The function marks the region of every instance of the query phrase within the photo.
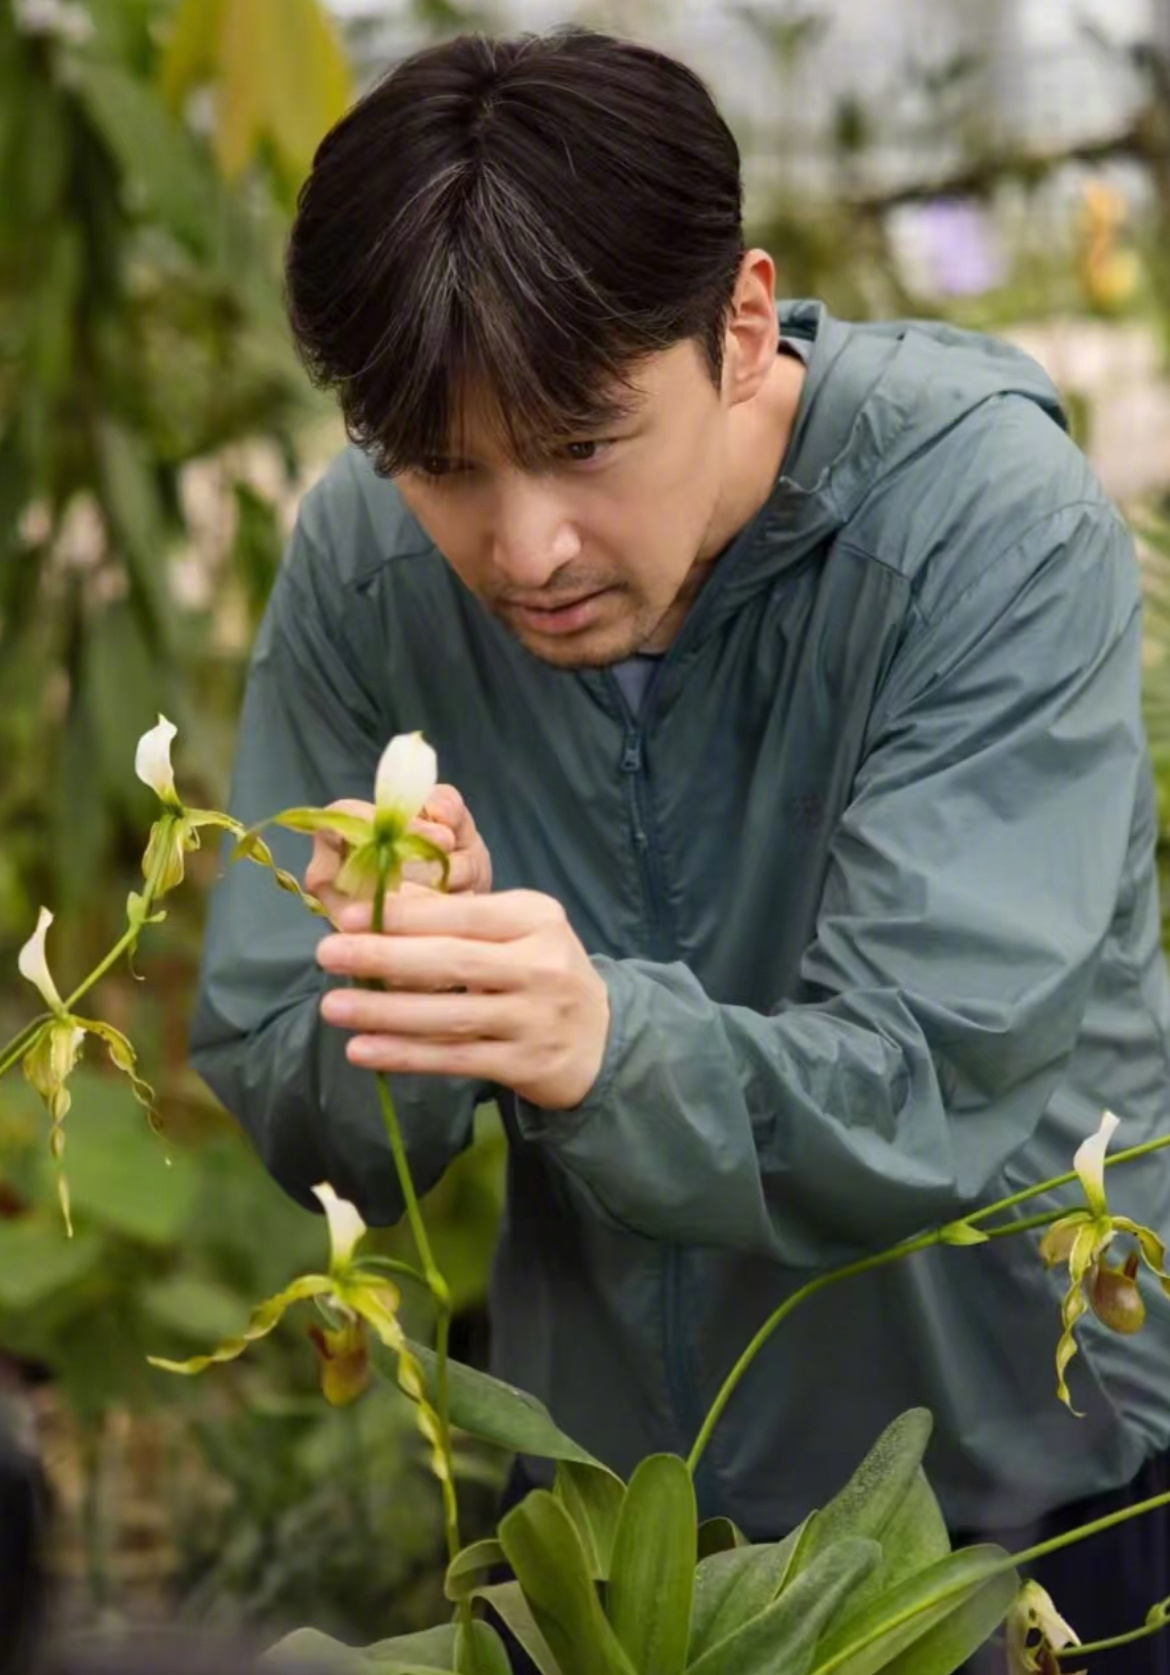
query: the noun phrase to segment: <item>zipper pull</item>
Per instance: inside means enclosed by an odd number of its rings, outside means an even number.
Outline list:
[[[627,737],[621,762],[622,771],[628,773],[637,773],[642,768],[642,756],[641,739],[639,735],[633,734]]]

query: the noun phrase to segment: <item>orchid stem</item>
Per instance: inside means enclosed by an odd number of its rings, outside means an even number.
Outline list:
[[[436,1408],[439,1430],[438,1447],[445,1469],[441,1484],[444,1505],[446,1541],[450,1560],[461,1550],[451,1437],[449,1387],[449,1337],[452,1308],[450,1288],[436,1265],[415,1187],[395,1104],[385,1075],[377,1071],[375,1078],[397,1176],[414,1242],[436,1310]],[[377,935],[383,932],[387,872],[380,868],[372,906],[372,928]],[[471,1622],[470,1601],[460,1602],[460,1621]]]
[[[798,1306],[830,1285],[884,1267],[933,1246],[950,1244],[944,1227],[919,1235],[890,1248],[814,1277],[785,1300],[765,1321],[730,1370],[706,1416],[686,1461],[692,1477],[730,1398],[767,1340]],[[1023,1190],[958,1219],[967,1228],[1078,1180],[1075,1170]],[[988,1239],[1017,1234],[1049,1224],[1067,1212],[1067,1207],[984,1230]],[[1170,1135],[1164,1135],[1104,1159],[1106,1168],[1133,1161],[1170,1146]]]

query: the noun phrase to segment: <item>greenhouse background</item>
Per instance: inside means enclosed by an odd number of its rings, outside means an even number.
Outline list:
[[[0,1039],[17,1031],[28,1011],[15,960],[43,900],[56,903],[55,962],[84,972],[116,936],[151,816],[151,796],[134,776],[134,742],[161,710],[179,724],[176,767],[194,802],[222,806],[248,653],[301,496],[344,440],[331,407],[310,390],[283,325],[281,241],[316,143],[358,90],[407,51],[465,28],[544,28],[572,18],[665,45],[706,75],[738,132],[747,165],[751,235],[776,255],[784,295],[821,297],[846,318],[928,315],[1006,335],[1038,357],[1063,391],[1078,437],[1135,526],[1148,582],[1148,712],[1165,832],[1170,816],[1170,0],[992,0],[981,9],[908,0],[872,6],[637,0],[578,5],[348,0],[328,13],[312,0],[221,0],[241,13],[231,50],[212,51],[195,0],[0,0]],[[63,1240],[41,1103],[16,1076],[0,1084],[0,1396],[15,1432],[33,1438],[54,1489],[52,1569],[66,1611],[77,1624],[159,1620],[267,1631],[307,1621],[343,1638],[368,1639],[431,1622],[441,1602],[441,1520],[407,1403],[388,1385],[343,1412],[322,1408],[312,1349],[294,1327],[217,1382],[178,1383],[149,1368],[146,1353],[185,1355],[238,1327],[250,1303],[320,1257],[321,1224],[285,1199],[187,1064],[186,1038],[206,894],[220,860],[212,842],[190,860],[195,881],[139,960],[144,984],[123,970],[102,982],[93,1007],[132,1036],[158,1093],[159,1136],[92,1052],[75,1079],[69,1159],[76,1237]],[[431,1197],[436,1254],[455,1287],[457,1352],[481,1363],[486,1353],[485,1285],[503,1190],[503,1140],[488,1111],[478,1140]],[[469,1442],[461,1459],[469,1509],[486,1530],[503,1477],[499,1458]],[[399,1231],[374,1236],[383,1255],[403,1248]]]

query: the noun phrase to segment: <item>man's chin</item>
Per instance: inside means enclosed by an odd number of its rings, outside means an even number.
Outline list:
[[[536,658],[552,667],[567,671],[598,669],[611,666],[636,654],[640,643],[639,637],[628,629],[623,634],[612,628],[589,631],[570,636],[547,636],[524,630],[509,622],[507,626],[515,639]]]

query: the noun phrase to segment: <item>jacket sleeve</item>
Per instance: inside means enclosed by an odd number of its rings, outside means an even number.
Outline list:
[[[611,994],[611,1032],[598,1081],[582,1106],[559,1115],[522,1108],[523,1129],[585,1183],[615,1220],[658,1239],[761,1251],[791,1265],[815,1265],[893,1243],[968,1208],[1035,1128],[1071,1055],[1121,885],[1135,795],[1146,752],[1140,710],[1140,592],[1130,536],[1112,510],[1094,502],[1053,513],[925,621],[911,617],[872,714],[866,752],[833,843],[814,939],[804,958],[799,1003],[779,1004],[770,1015],[711,1001],[686,966],[596,959]]]
[[[329,980],[314,961],[315,945],[329,929],[257,864],[227,862],[231,845],[224,845],[224,869],[212,897],[191,1043],[193,1064],[230,1111],[243,1123],[273,1176],[294,1198],[316,1209],[310,1187],[326,1179],[371,1222],[392,1223],[403,1211],[373,1076],[351,1065],[344,1054],[348,1033],[323,1022],[317,1008]],[[370,800],[379,753],[399,718],[386,716],[362,682],[359,662],[344,639],[340,584],[325,552],[315,545],[301,520],[275,586],[250,665],[231,795],[231,813],[249,825],[290,806],[322,805],[345,796]],[[392,1088],[417,1186],[424,1192],[470,1139],[478,1087],[460,1079],[392,1077]],[[279,864],[301,877],[312,849],[309,838],[273,828],[265,834]]]

